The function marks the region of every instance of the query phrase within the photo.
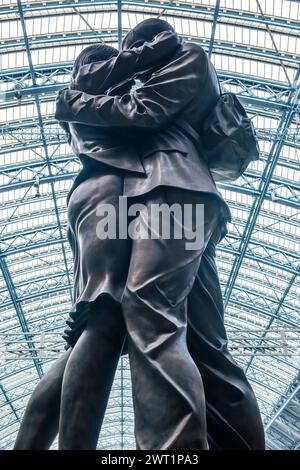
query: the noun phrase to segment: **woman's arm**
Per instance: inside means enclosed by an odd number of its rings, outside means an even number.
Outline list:
[[[168,61],[172,55],[176,53],[181,43],[181,38],[174,32],[166,31],[158,34],[151,42],[146,42],[140,47],[122,51],[115,57],[103,62],[96,62],[84,65],[80,67],[71,88],[91,94],[103,94],[111,88],[122,82],[132,78],[134,74],[148,69],[156,65],[160,67]]]
[[[155,131],[167,125],[176,118],[193,99],[201,93],[201,89],[206,78],[207,68],[207,56],[202,48],[192,43],[184,43],[171,62],[152,75],[145,85],[132,93],[121,96],[95,96],[73,90],[62,90],[57,97],[55,118],[59,120],[88,124],[103,127],[118,127],[135,132],[138,128],[147,131]]]

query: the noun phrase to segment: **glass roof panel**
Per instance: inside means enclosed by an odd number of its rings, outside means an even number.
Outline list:
[[[30,69],[16,0],[1,0],[0,6],[0,253],[2,276],[0,280],[0,416],[0,449],[11,448],[27,401],[39,378],[39,370],[46,372],[54,356],[32,361],[20,315],[24,316],[28,328],[34,335],[34,347],[38,350],[41,332],[48,333],[52,339],[61,333],[71,304],[72,256],[66,238],[66,196],[80,164],[65,141],[65,136],[53,119],[55,92],[67,84],[74,59],[85,46],[100,40],[117,47],[117,1],[86,1],[21,0],[33,67]],[[259,10],[257,2],[250,0],[221,0],[211,57],[217,70],[224,90],[236,92],[245,106],[257,130],[261,152],[261,160],[250,165],[246,173],[234,183],[220,185],[220,190],[231,208],[233,219],[227,236],[218,247],[218,263],[222,288],[226,302],[226,323],[229,333],[229,344],[234,348],[234,337],[255,339],[263,337],[269,342],[284,335],[286,343],[285,349],[278,347],[271,353],[244,349],[241,353],[233,349],[236,359],[246,371],[257,395],[267,430],[268,448],[294,448],[299,446],[300,432],[293,416],[299,416],[299,404],[289,401],[290,391],[297,382],[299,339],[299,266],[300,173],[299,168],[299,105],[294,96],[300,81],[295,82],[299,61],[300,2],[281,0],[259,0],[263,14]],[[122,1],[122,35],[144,18],[161,14],[187,40],[197,41],[208,52],[212,35],[215,0],[182,0],[175,2],[163,1]],[[121,449],[134,448],[132,400],[128,359],[123,358],[119,366],[99,443],[99,448]],[[13,360],[2,358],[11,350],[12,340],[18,341],[18,357]],[[295,108],[289,126],[285,126],[284,117],[290,112],[293,101]],[[278,418],[273,419],[284,401],[286,405]],[[36,87],[32,82],[32,71],[35,75]],[[37,102],[43,119],[40,123]],[[46,140],[47,152],[43,141],[41,129]],[[7,277],[7,271],[12,281],[13,290]]]

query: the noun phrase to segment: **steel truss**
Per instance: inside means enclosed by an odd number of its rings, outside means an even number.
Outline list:
[[[253,355],[272,356],[279,357],[300,356],[300,329],[293,328],[284,328],[276,330],[269,330],[267,336],[264,335],[264,330],[227,330],[229,345],[229,350],[236,356],[252,357]],[[17,334],[11,333],[0,334],[1,341],[0,354],[0,361],[10,361],[14,359],[22,359],[26,360],[35,357],[40,360],[51,359],[59,357],[64,349],[64,342],[60,333],[55,331],[49,331],[42,333],[30,333],[30,339],[24,338]]]
[[[23,37],[14,34],[0,44],[2,55],[24,52],[29,66],[0,71],[0,112],[24,110],[20,119],[8,119],[0,125],[0,159],[10,161],[0,167],[0,196],[4,200],[3,217],[0,221],[0,266],[3,278],[0,282],[1,314],[0,351],[0,407],[1,411],[0,448],[11,448],[25,406],[34,386],[63,347],[60,337],[69,308],[72,294],[72,260],[65,233],[66,223],[65,197],[80,164],[67,147],[64,133],[56,124],[50,111],[41,111],[53,102],[56,91],[68,85],[71,61],[43,65],[34,63],[32,54],[45,49],[78,46],[100,40],[119,46],[128,28],[127,16],[134,25],[139,15],[162,15],[169,21],[185,21],[183,36],[203,46],[212,58],[224,57],[281,67],[285,70],[287,81],[274,81],[273,77],[261,78],[242,72],[219,71],[222,89],[237,93],[255,123],[262,150],[260,167],[252,167],[238,182],[219,185],[235,215],[229,233],[218,249],[220,278],[224,293],[230,350],[247,373],[257,395],[264,419],[269,449],[299,449],[300,394],[299,389],[299,261],[296,231],[299,225],[300,199],[299,152],[300,143],[299,122],[299,56],[291,50],[252,45],[223,36],[219,39],[218,28],[222,26],[269,33],[277,43],[279,35],[293,39],[299,36],[300,18],[283,19],[277,15],[251,11],[239,11],[225,5],[225,0],[217,1],[211,5],[191,0],[178,2],[166,1],[54,1],[25,3],[17,0],[10,6],[0,6],[0,25],[19,20]],[[128,358],[123,358],[119,366],[99,448],[130,448],[133,444],[133,419]],[[70,17],[78,16],[87,29],[61,33],[41,31],[34,35],[28,26],[31,19],[55,21],[58,16]],[[116,25],[102,28],[100,32],[92,26],[89,13],[116,14]],[[198,37],[192,27],[197,22],[212,26],[210,36]]]

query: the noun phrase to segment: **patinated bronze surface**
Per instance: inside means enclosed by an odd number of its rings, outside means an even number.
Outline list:
[[[15,448],[46,448],[53,437],[60,412],[60,449],[95,448],[117,362],[122,349],[127,328],[129,356],[132,376],[137,449],[201,449],[214,448],[264,448],[264,440],[259,412],[253,392],[244,374],[229,354],[223,320],[223,305],[214,257],[214,247],[221,237],[230,214],[191,135],[181,125],[182,119],[198,132],[203,118],[216,101],[219,92],[215,71],[204,50],[195,44],[178,41],[172,32],[164,36],[163,54],[158,52],[162,43],[157,39],[147,49],[147,68],[155,66],[155,57],[159,57],[159,64],[142,87],[131,94],[108,96],[100,86],[106,63],[92,64],[78,73],[78,89],[62,90],[57,99],[56,119],[64,122],[74,149],[83,161],[83,169],[74,183],[69,200],[69,237],[75,258],[75,299],[84,298],[89,314],[77,316],[79,303],[75,303],[67,337],[72,348],[42,381],[34,393],[40,404],[51,400],[54,418],[48,432],[45,428],[38,439],[32,434],[26,439],[26,427],[30,421],[39,430],[49,419],[45,408],[36,406],[32,400],[26,412]],[[92,177],[95,203],[122,193],[130,198],[137,198],[147,207],[155,202],[205,204],[204,247],[188,253],[184,248],[184,240],[125,240],[122,251],[126,254],[122,260],[119,282],[106,275],[113,272],[115,263],[105,259],[106,252],[115,259],[114,245],[101,245],[93,235],[93,202],[85,198],[88,186],[84,184]],[[119,62],[114,58],[108,67],[111,78],[115,67],[127,58],[123,54]],[[130,80],[136,70],[134,65],[119,81]],[[90,217],[81,227],[78,223],[86,208]],[[97,175],[93,174],[91,160],[103,167]],[[94,93],[89,88],[97,83],[98,89]],[[93,248],[97,253],[94,269]],[[107,81],[110,87],[119,84]],[[124,280],[128,268],[128,279]]]

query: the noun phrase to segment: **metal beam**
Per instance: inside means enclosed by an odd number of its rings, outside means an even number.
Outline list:
[[[35,95],[42,95],[43,102],[53,98],[53,93],[67,85],[65,80],[66,76],[70,74],[71,64],[63,64],[52,68],[46,67],[39,67],[36,73],[38,77],[43,83],[36,86],[31,86],[28,82],[28,70],[23,70],[18,75],[8,72],[4,72],[0,75],[0,79],[7,84],[11,84],[11,88],[4,92],[0,93],[0,103],[6,103],[6,106],[13,106],[21,104],[30,104],[34,99]],[[222,86],[234,91],[239,97],[244,104],[249,106],[249,110],[252,114],[256,112],[256,106],[263,114],[268,110],[273,109],[280,110],[287,109],[291,106],[287,102],[290,92],[294,91],[294,87],[285,86],[285,84],[272,84],[266,80],[252,79],[246,76],[218,71],[218,75]]]
[[[274,64],[274,61],[279,61],[278,66],[283,59],[286,64],[291,64],[292,67],[296,67],[298,63],[298,57],[292,53],[278,54],[272,50],[267,50],[263,51],[257,46],[251,48],[240,45],[239,46],[225,41],[219,41],[216,46],[217,50],[224,51],[230,55],[241,57],[247,56],[251,58],[256,58]],[[28,39],[28,46],[49,45],[49,47],[59,47],[64,43],[78,43],[82,44],[85,41],[99,40],[99,32],[90,32],[78,33],[71,32],[63,36],[51,35],[44,36],[40,35],[36,38]],[[20,41],[8,40],[4,44],[0,43],[0,49],[13,50],[20,48]],[[208,46],[206,40],[199,39],[199,37],[188,36],[190,39],[206,49]],[[108,39],[116,36],[117,28],[116,28],[114,33],[101,33],[101,40]],[[55,43],[60,43],[56,45]]]
[[[279,318],[278,316],[281,309],[284,304],[285,300],[289,293],[289,292],[293,285],[297,277],[299,276],[300,272],[300,266],[299,266],[297,271],[291,278],[280,300],[277,304],[276,308],[273,314],[273,316],[268,323],[264,333],[265,338],[268,332],[268,331],[271,327],[275,319]],[[255,357],[255,353],[249,361],[246,368],[246,374],[249,369],[250,368]]]
[[[172,4],[167,1],[155,1],[143,2],[123,0],[123,7],[125,12],[130,6],[138,7],[141,9],[134,12],[140,12],[147,13],[151,14],[153,8],[160,10],[167,10],[176,15],[181,14],[193,15],[197,14],[211,17],[211,9],[201,4],[190,3],[182,4]],[[267,25],[274,28],[287,28],[287,21],[283,19],[258,16],[256,12],[241,12],[238,10],[229,10],[225,8],[219,11],[219,17],[223,19],[233,20],[234,24],[238,20],[247,21],[251,24],[254,24],[253,29]],[[91,8],[91,2],[84,0],[66,2],[55,1],[44,3],[42,2],[29,4],[26,9],[26,12],[37,12],[35,16],[40,17],[39,13],[43,12],[43,18],[46,11],[58,10],[63,10],[76,7],[89,12],[88,8]],[[117,8],[117,0],[108,1],[100,0],[93,0],[93,7],[114,6]],[[7,15],[15,15],[18,11],[14,6],[8,8],[5,6],[0,9],[0,14]],[[288,23],[288,27],[296,35],[300,28],[299,22],[295,21],[291,18]],[[114,11],[111,8],[108,12]],[[102,7],[101,12],[105,11]],[[279,31],[285,34],[284,31]]]
[[[10,181],[6,184],[0,186],[0,193],[17,190],[19,189],[32,187],[36,183],[35,178],[23,180],[16,178],[12,175]],[[295,209],[299,209],[299,198],[292,194],[290,197],[282,197],[278,196],[274,197],[273,193],[267,193],[264,200],[275,202],[284,206],[291,207]],[[71,180],[77,173],[77,171],[71,171],[61,169],[60,173],[55,175],[49,176],[39,175],[40,178],[39,185],[47,184],[50,182],[56,182],[66,180]],[[232,191],[241,194],[249,195],[254,198],[260,195],[258,190],[227,183],[227,184],[218,185],[220,188]],[[235,208],[240,208],[246,210],[251,208],[247,207],[235,203]],[[289,188],[293,188],[287,184],[281,186],[289,192]],[[77,159],[71,159],[65,162],[68,163],[73,161],[77,163]],[[43,166],[39,168],[43,171]],[[64,163],[63,158],[61,163]],[[53,165],[54,169],[55,165]],[[230,200],[229,205],[230,207]]]
[[[278,419],[285,409],[297,394],[300,390],[300,376],[298,375],[293,383],[289,388],[290,389],[290,393],[286,399],[285,399],[282,404],[282,400],[277,404],[275,405],[273,410],[274,411],[269,414],[273,415],[271,419],[269,420],[265,426],[265,431],[267,431],[275,422]]]
[[[296,342],[295,357],[300,355],[300,339],[299,330],[297,339],[294,338],[294,332],[290,329],[283,328],[277,332],[274,329],[273,336],[268,337],[261,348],[261,356],[265,357],[269,356],[278,358],[278,363],[285,363],[281,358],[289,356],[282,350],[285,348],[291,348],[287,341]],[[55,330],[50,330],[41,332],[37,332],[38,330],[31,329],[30,336],[34,339],[35,343],[34,351],[38,353],[38,357],[42,359],[47,359],[49,354],[49,358],[60,354],[63,350],[64,342],[62,338],[60,329],[56,328]],[[2,346],[0,347],[1,359],[9,361],[13,359],[31,359],[31,350],[28,346],[29,340],[16,338],[16,333],[12,332],[1,333],[0,336]],[[247,338],[244,334],[248,331],[236,330],[237,331],[230,330],[228,333],[228,349],[235,356],[248,356],[251,348],[256,348],[254,343],[259,341],[258,335],[262,334],[264,330],[252,332]],[[281,394],[282,382],[277,382],[271,372],[265,374],[266,378],[265,387],[277,394]],[[262,380],[258,381],[259,374],[262,375],[262,371],[256,367],[250,378],[260,384]],[[64,324],[62,320],[61,324],[62,328]],[[279,383],[280,387],[276,386]]]
[[[287,99],[289,92],[295,89],[284,82],[273,82],[267,79],[259,77],[254,77],[220,70],[218,74],[221,79],[230,83],[231,81],[235,82],[241,80],[241,84],[245,84],[250,87],[256,88],[261,85],[271,92],[273,90],[278,94],[285,94]],[[69,62],[60,62],[62,63],[51,65],[52,64],[38,65],[35,68],[36,76],[45,80],[45,82],[55,80],[56,75],[70,75],[73,64]],[[5,71],[0,71],[0,80],[7,82],[11,81],[13,84],[18,83],[22,83],[25,87],[24,83],[30,79],[30,75],[27,68],[19,68]]]
[[[24,42],[27,55],[30,73],[33,86],[36,87],[37,85],[35,76],[35,72],[32,60],[30,47],[25,23],[25,19],[22,5],[21,0],[17,0],[18,10],[24,38]],[[40,131],[42,141],[49,174],[50,177],[53,176],[52,173],[50,157],[49,157],[46,139],[44,133],[44,127],[40,104],[39,100],[37,96],[35,96],[35,101]],[[62,229],[59,215],[54,186],[54,184],[51,180],[50,184],[54,207],[61,240],[63,238]],[[71,280],[66,258],[66,254],[63,242],[61,245],[66,272],[69,284],[71,284]],[[72,303],[73,297],[72,289],[70,289],[70,297]]]
[[[279,137],[273,144],[261,179],[261,183],[259,187],[259,197],[255,199],[249,217],[239,248],[239,255],[235,260],[229,276],[228,282],[224,297],[225,308],[227,306],[241,265],[249,244],[251,237],[253,231],[269,186],[272,179],[273,173],[279,158],[284,141],[283,137]],[[278,132],[281,136],[288,128],[292,120],[294,109],[296,107],[299,91],[299,87],[300,65],[295,78],[294,87],[296,91],[289,96],[289,104],[291,104],[291,108],[283,114],[278,127]]]
[[[122,0],[117,0],[117,4],[118,22],[118,48],[120,52],[122,48]]]
[[[20,418],[15,408],[9,399],[7,393],[4,388],[2,384],[0,382],[0,389],[4,397],[5,397],[6,403],[11,409],[14,415],[18,422],[20,419]]]
[[[247,310],[247,315],[251,315],[255,313],[268,317],[273,317],[271,313],[261,308],[259,308],[253,305],[253,303],[248,303],[239,299],[232,298],[231,303],[232,304],[236,306]],[[292,321],[284,317],[279,317],[281,318],[276,318],[283,323],[292,327],[297,328],[300,324],[295,320]],[[244,309],[244,313],[246,313],[245,311]],[[254,314],[253,317],[255,317]]]
[[[16,311],[18,320],[25,337],[28,342],[28,346],[34,351],[34,344],[30,335],[28,325],[20,302],[17,296],[14,284],[5,260],[1,255],[0,258],[0,268],[2,272],[3,276],[13,304]],[[35,358],[36,354],[33,352],[32,358],[39,378],[43,378],[43,370],[41,364],[39,360]]]
[[[209,46],[208,55],[210,59],[211,57],[213,48],[216,28],[218,17],[220,6],[220,0],[216,0],[216,2],[213,20],[211,36]]]

